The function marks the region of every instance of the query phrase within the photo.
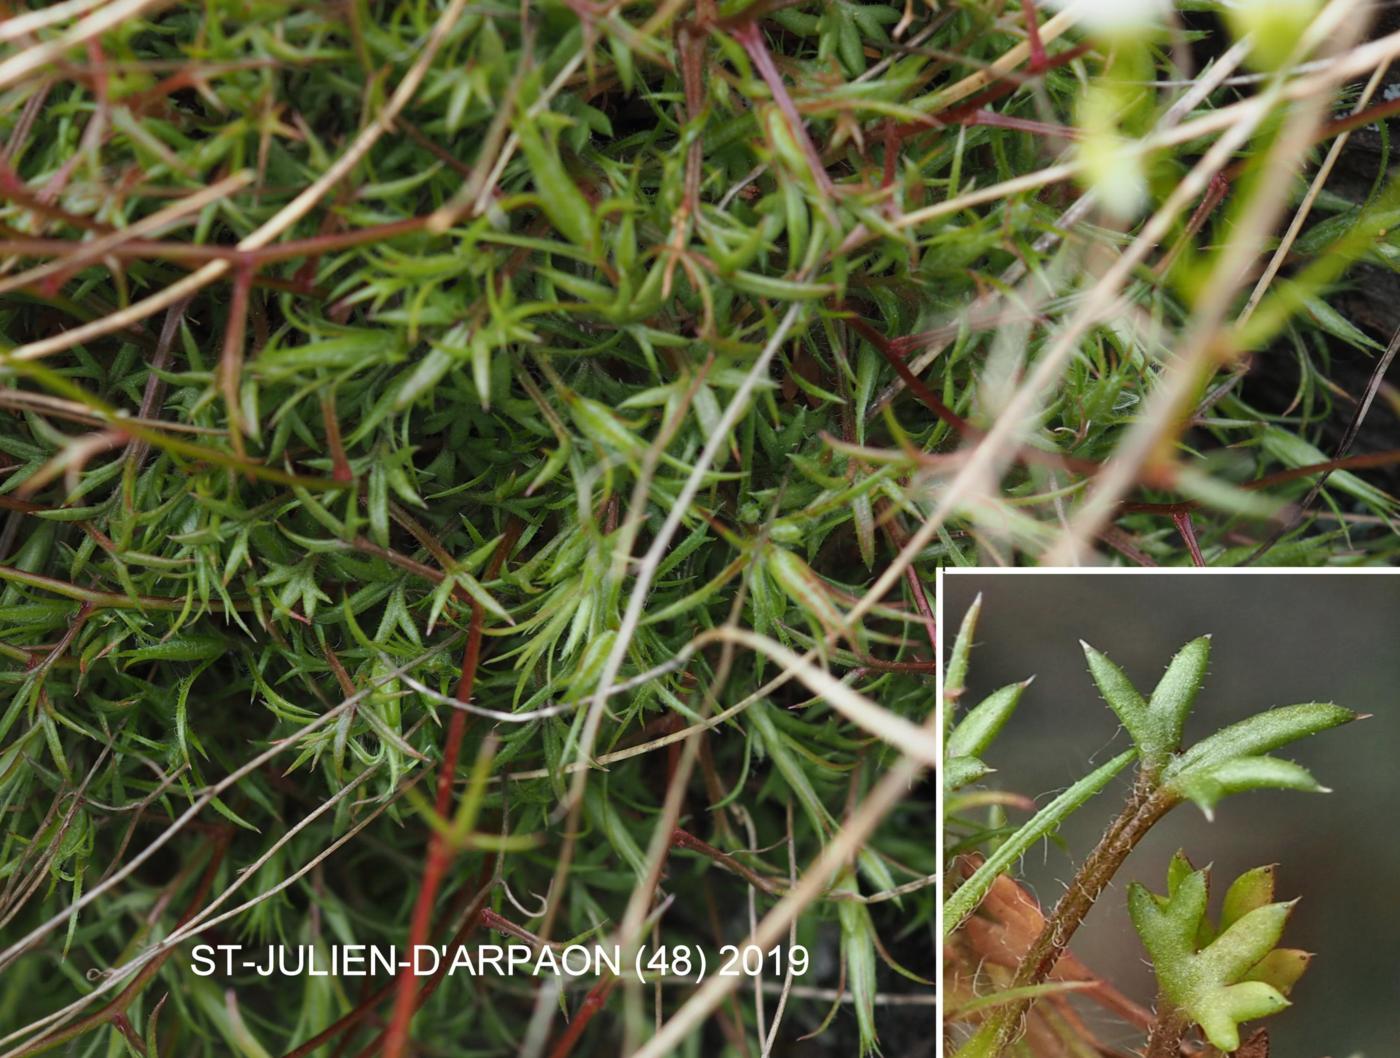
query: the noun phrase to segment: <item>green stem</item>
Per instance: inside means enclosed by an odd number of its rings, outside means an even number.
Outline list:
[[[87,604],[95,608],[179,611],[192,604],[187,599],[128,595],[84,588],[58,579],[6,566],[0,565],[0,581],[12,582],[47,591]],[[224,612],[227,608],[222,600],[212,599],[205,604],[212,612]],[[253,605],[252,600],[235,600],[233,606],[239,610],[251,610]]]

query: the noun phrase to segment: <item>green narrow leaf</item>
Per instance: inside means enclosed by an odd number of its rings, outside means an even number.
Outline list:
[[[1174,752],[1180,745],[1183,727],[1202,684],[1210,658],[1211,636],[1205,635],[1192,640],[1175,655],[1154,690],[1147,707],[1154,729],[1161,737],[1165,752]]]
[[[980,593],[969,607],[963,618],[945,669],[944,684],[944,696],[949,697],[961,692],[965,686],[968,663],[974,635],[982,604],[982,598]]]
[[[945,792],[953,792],[991,773],[992,769],[979,759],[969,756],[949,757],[943,765],[943,783]]]
[[[529,167],[541,200],[541,205],[550,222],[575,245],[592,252],[597,244],[597,221],[594,209],[570,176],[559,155],[557,143],[547,142],[537,123],[523,121],[516,124],[515,131],[523,155]]]
[[[1105,701],[1117,716],[1142,754],[1145,763],[1155,766],[1164,750],[1149,717],[1147,704],[1120,668],[1108,658],[1081,639],[1081,646],[1088,662],[1090,673]]]
[[[981,756],[995,738],[1015,710],[1024,691],[1032,683],[1032,678],[1019,683],[1010,684],[995,691],[967,713],[948,737],[945,744],[945,755],[949,758]]]
[[[861,1055],[878,1052],[874,1011],[875,997],[877,992],[875,934],[868,907],[858,901],[846,900],[837,904],[841,927],[842,951],[846,966],[847,987],[851,995],[857,1016]],[[844,882],[833,888],[852,893],[858,893],[858,886],[853,875],[848,874]]]
[[[1232,725],[1197,743],[1169,764],[1163,774],[1164,783],[1178,780],[1194,769],[1212,766],[1237,757],[1261,754],[1305,737],[1349,722],[1357,718],[1353,712],[1330,703],[1315,702],[1275,708]]]
[[[409,376],[400,387],[394,403],[395,410],[401,410],[411,404],[420,396],[435,386],[455,364],[457,359],[434,344],[422,358]]]
[[[1289,761],[1265,756],[1238,758],[1211,765],[1198,766],[1175,778],[1162,788],[1194,802],[1210,818],[1217,803],[1229,794],[1257,789],[1290,789],[1308,792],[1331,792],[1318,783],[1306,769]]]
[[[1004,841],[944,903],[942,929],[946,939],[980,903],[997,877],[1040,840],[1056,831],[1062,821],[1096,794],[1137,756],[1136,750],[1128,750],[1109,761],[1075,783],[1039,811],[1030,820]]]

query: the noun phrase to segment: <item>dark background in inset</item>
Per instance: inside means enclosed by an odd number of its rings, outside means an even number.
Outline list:
[[[973,703],[1002,684],[1036,675],[1016,714],[985,757],[998,772],[988,782],[1044,801],[1129,744],[1087,673],[1079,642],[1082,638],[1117,662],[1146,695],[1177,648],[1196,635],[1213,634],[1212,666],[1187,727],[1187,743],[1266,707],[1326,699],[1375,717],[1309,738],[1276,754],[1307,766],[1331,794],[1268,791],[1237,794],[1221,802],[1211,823],[1191,804],[1177,808],[1151,832],[1089,915],[1071,947],[1089,966],[1144,1003],[1152,1002],[1153,979],[1125,908],[1125,883],[1135,879],[1160,892],[1171,853],[1181,847],[1197,866],[1214,863],[1213,910],[1229,880],[1250,867],[1277,862],[1279,899],[1301,898],[1283,938],[1286,945],[1314,951],[1316,958],[1293,994],[1294,1007],[1270,1021],[1274,1058],[1388,1058],[1400,1038],[1400,834],[1393,813],[1400,791],[1400,576],[1381,574],[1166,575],[1057,573],[1026,575],[948,572],[944,580],[945,646],[975,594],[983,593],[983,607],[964,701]],[[1043,904],[1051,905],[1121,803],[1128,781],[1124,777],[1066,822],[1058,843],[1043,843],[1025,858],[1024,875]],[[1130,1030],[1105,1040],[1126,1047],[1142,1042]]]

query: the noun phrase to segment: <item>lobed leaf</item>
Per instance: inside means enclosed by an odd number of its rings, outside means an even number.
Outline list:
[[[1239,1023],[1276,1013],[1289,1004],[1278,985],[1290,988],[1307,964],[1290,950],[1280,956],[1274,952],[1294,903],[1267,901],[1273,896],[1272,868],[1260,868],[1242,875],[1230,888],[1218,933],[1207,918],[1208,874],[1206,869],[1182,872],[1187,863],[1183,853],[1176,854],[1169,870],[1167,895],[1155,895],[1136,882],[1129,886],[1128,903],[1132,921],[1152,961],[1162,999],[1170,1009],[1182,1011],[1200,1026],[1213,1046],[1222,1051],[1234,1051],[1239,1045]]]

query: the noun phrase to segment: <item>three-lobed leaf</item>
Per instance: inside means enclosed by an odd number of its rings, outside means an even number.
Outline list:
[[[1273,869],[1259,868],[1238,878],[1228,891],[1218,932],[1207,919],[1208,870],[1194,870],[1179,852],[1168,872],[1168,893],[1163,897],[1134,882],[1128,896],[1130,915],[1154,966],[1162,999],[1200,1025],[1212,1045],[1221,1051],[1233,1051],[1240,1045],[1238,1024],[1278,1012],[1289,1004],[1284,994],[1306,967],[1307,953],[1275,948],[1294,903],[1273,901]]]

